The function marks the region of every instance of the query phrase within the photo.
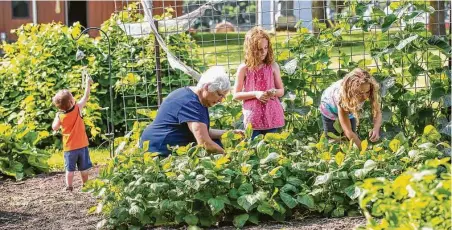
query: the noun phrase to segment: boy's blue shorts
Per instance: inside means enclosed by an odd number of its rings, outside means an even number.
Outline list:
[[[92,167],[92,165],[89,154],[88,147],[78,149],[64,152],[65,167],[66,171],[67,171],[71,172],[76,171],[76,165],[78,170],[79,171],[83,171],[88,169]]]

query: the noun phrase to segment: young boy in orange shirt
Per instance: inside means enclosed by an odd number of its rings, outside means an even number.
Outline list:
[[[69,90],[63,89],[56,93],[52,100],[54,105],[60,110],[56,115],[52,124],[52,129],[56,131],[61,127],[62,131],[63,139],[64,156],[66,175],[66,191],[73,191],[73,179],[76,168],[81,174],[82,183],[84,184],[88,179],[88,174],[87,170],[92,167],[88,149],[88,140],[81,111],[88,101],[90,93],[90,87],[93,82],[91,78],[87,78],[84,95],[77,103]]]

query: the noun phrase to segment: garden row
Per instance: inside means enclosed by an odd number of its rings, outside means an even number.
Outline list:
[[[122,139],[128,143],[121,154],[116,157],[103,169],[98,178],[89,182],[84,189],[98,197],[100,203],[90,211],[104,214],[105,218],[99,225],[107,228],[124,229],[137,229],[149,225],[165,225],[214,226],[221,222],[228,222],[239,228],[248,223],[257,224],[261,221],[275,220],[284,221],[301,215],[320,214],[329,217],[356,216],[363,212],[368,219],[368,227],[379,229],[408,226],[414,229],[429,227],[433,229],[447,229],[451,227],[449,221],[440,221],[450,219],[450,158],[444,158],[444,152],[451,146],[446,142],[440,142],[441,135],[431,126],[427,126],[422,136],[412,143],[401,134],[392,139],[370,146],[367,141],[363,141],[361,151],[350,143],[330,144],[324,136],[316,143],[310,138],[302,138],[288,133],[270,134],[250,140],[251,129],[247,129],[246,139],[229,131],[221,138],[225,145],[226,154],[210,155],[200,146],[187,146],[174,149],[173,154],[165,159],[151,153],[145,153],[135,145],[136,138]]]

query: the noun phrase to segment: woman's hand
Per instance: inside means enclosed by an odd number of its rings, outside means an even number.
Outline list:
[[[369,133],[369,137],[370,141],[375,142],[379,140],[380,138],[380,130],[378,129],[374,129],[376,128],[372,129]]]

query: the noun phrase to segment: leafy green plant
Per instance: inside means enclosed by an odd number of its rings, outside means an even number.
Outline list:
[[[87,35],[82,35],[78,41],[73,40],[80,35],[82,28],[77,22],[71,28],[55,23],[38,25],[26,24],[15,30],[19,40],[11,44],[3,43],[2,48],[5,52],[0,69],[0,80],[4,86],[0,94],[0,121],[12,124],[18,124],[20,120],[34,124],[37,132],[49,130],[57,109],[51,104],[51,99],[58,90],[67,88],[72,91],[77,100],[83,92],[81,88],[81,69],[86,66],[95,83],[92,89],[92,94],[85,110],[84,119],[86,125],[89,130],[88,134],[95,143],[100,143],[100,134],[106,132],[107,112],[100,107],[110,107],[109,89],[110,85],[108,74],[108,43],[103,34],[96,38],[91,38]],[[133,126],[131,119],[136,118],[137,112],[128,108],[142,107],[157,105],[157,97],[151,95],[157,94],[157,83],[155,70],[154,39],[153,35],[137,38],[127,36],[120,28],[122,22],[134,22],[143,20],[143,15],[138,12],[137,4],[130,4],[129,9],[114,14],[100,26],[106,32],[110,39],[112,64],[112,78],[115,91],[113,101],[115,106],[113,116],[117,135],[122,133],[126,130],[126,116],[130,122],[127,125]],[[197,45],[188,34],[178,34],[166,38],[170,49],[184,61],[198,70],[204,68],[195,52],[189,52],[196,49]],[[167,94],[176,88],[183,86],[190,85],[191,78],[170,68],[163,51],[161,55],[162,80],[163,94]],[[51,137],[42,141],[41,145],[45,146],[60,142],[60,137]],[[81,60],[76,60],[76,54],[79,49],[87,56]],[[126,95],[134,95],[137,97],[121,97]]]
[[[131,145],[131,151],[125,149],[100,173],[100,177],[88,183],[84,190],[91,192],[99,198],[99,204],[92,211],[103,212],[106,218],[101,224],[108,228],[140,227],[147,225],[171,225],[186,224],[192,226],[211,226],[222,221],[231,222],[237,227],[243,227],[247,223],[254,223],[271,218],[280,221],[290,218],[297,213],[321,213],[326,216],[358,215],[358,198],[362,192],[357,185],[367,178],[380,177],[393,179],[407,168],[412,167],[428,159],[442,156],[442,152],[434,146],[440,141],[436,138],[430,139],[421,139],[413,145],[401,134],[395,139],[385,141],[372,147],[363,141],[362,152],[349,143],[331,144],[323,137],[316,143],[310,138],[300,140],[298,136],[287,133],[261,135],[253,140],[249,139],[252,131],[249,126],[246,131],[246,138],[231,132],[226,133],[222,139],[227,154],[210,155],[202,147],[189,145],[173,149],[172,155],[167,158],[160,158],[154,153],[145,153]],[[430,134],[438,131],[429,127],[426,132]],[[419,153],[410,155],[411,149]]]
[[[36,132],[33,124],[28,124],[22,123],[16,126],[12,126],[4,123],[0,123],[0,173],[10,176],[15,177],[16,180],[21,180],[25,177],[34,175],[37,173],[48,171],[47,159],[51,156],[49,153],[36,147],[37,144],[43,139],[49,136],[49,132],[45,131]]]
[[[424,24],[412,19],[419,15],[432,13],[434,9],[427,7],[423,2],[413,1],[407,1],[391,3],[391,9],[395,12],[387,15],[379,7],[375,6],[369,1],[349,1],[351,11],[337,15],[334,26],[328,27],[324,24],[317,22],[318,34],[311,34],[307,28],[299,28],[296,35],[286,45],[293,54],[293,60],[285,64],[282,73],[283,81],[287,91],[295,95],[295,99],[288,103],[290,109],[286,113],[290,125],[289,129],[296,132],[303,131],[308,127],[310,132],[316,129],[319,131],[320,117],[315,112],[319,104],[322,91],[333,82],[341,78],[349,71],[357,67],[367,68],[370,72],[382,85],[382,107],[384,122],[382,127],[383,137],[392,138],[401,131],[411,139],[415,139],[417,134],[421,134],[424,127],[428,125],[433,125],[437,127],[446,127],[449,114],[446,108],[450,106],[450,94],[451,90],[450,73],[447,60],[451,55],[451,49],[447,41],[450,35],[444,37],[434,36],[426,29]],[[353,56],[353,48],[348,51],[341,48],[351,44],[363,47],[370,57],[365,55]],[[361,41],[348,41],[347,36],[353,36],[352,27],[363,29],[363,37]],[[366,112],[361,116],[368,119],[362,119],[361,127],[371,127],[370,113]],[[288,52],[284,51],[277,56],[280,61],[285,61],[288,57]],[[309,125],[296,119],[300,115],[306,117]],[[359,129],[361,137],[367,135],[367,129]],[[371,18],[365,15],[366,9],[370,9]],[[370,111],[367,104],[363,111]],[[420,79],[426,79],[423,86]],[[388,84],[393,80],[394,84]],[[299,111],[311,111],[302,113]]]
[[[219,129],[227,130],[232,129],[244,129],[243,122],[242,108],[242,104],[238,101],[234,100],[232,94],[228,94],[222,102],[209,109],[209,113],[212,127]]]
[[[450,202],[451,193],[450,162],[450,158],[439,159],[429,160],[415,169],[411,169],[396,178],[394,181],[390,181],[385,178],[378,178],[366,179],[361,186],[363,192],[360,197],[360,207],[363,210],[367,220],[366,229],[427,229],[450,229],[452,224],[448,221],[451,217]]]
[[[0,68],[0,80],[3,84],[1,97],[0,110],[2,110],[0,121],[13,125],[24,122],[33,124],[37,132],[50,130],[51,123],[57,110],[52,103],[52,98],[59,89],[68,88],[78,100],[81,96],[82,90],[81,66],[75,60],[76,45],[70,35],[77,36],[80,32],[81,26],[77,23],[71,28],[58,24],[48,24],[38,25],[26,24],[15,30],[19,40],[15,43],[1,45],[5,52],[4,64]],[[93,87],[93,93],[86,107],[84,119],[92,137],[99,136],[100,129],[97,124],[100,119],[99,107],[95,83]],[[89,46],[90,42],[86,39],[81,39],[80,46]],[[48,139],[41,144],[45,144],[49,141],[54,142]]]

